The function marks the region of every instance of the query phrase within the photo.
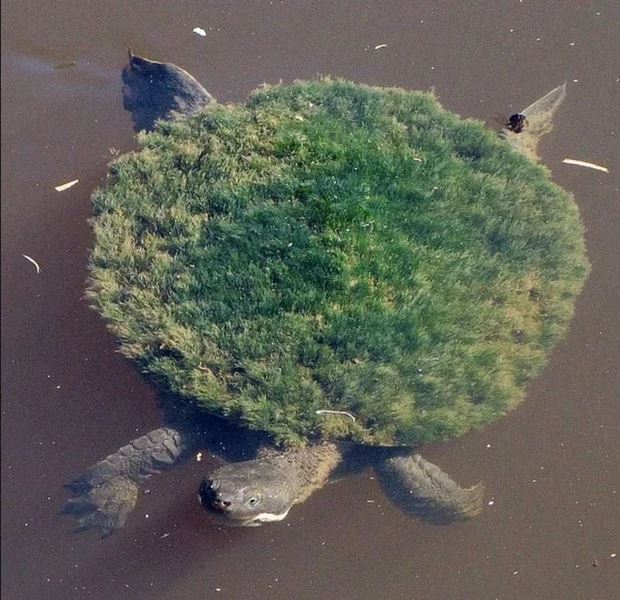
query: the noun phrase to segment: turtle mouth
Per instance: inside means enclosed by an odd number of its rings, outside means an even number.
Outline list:
[[[203,493],[198,493],[198,499],[202,507],[208,511],[216,520],[230,527],[257,527],[266,523],[270,523],[284,520],[289,513],[290,507],[280,513],[271,513],[265,512],[250,516],[241,514],[236,514],[230,506],[223,506],[218,500],[214,499],[208,500]]]
[[[272,513],[261,513],[255,516],[251,517],[236,516],[232,514],[220,512],[209,507],[207,509],[215,516],[217,520],[231,527],[258,527],[265,524],[284,520],[288,514],[289,509],[280,514]]]

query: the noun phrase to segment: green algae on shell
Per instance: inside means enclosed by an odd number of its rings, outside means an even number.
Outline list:
[[[238,420],[250,428],[267,431],[278,443],[299,444],[309,439],[350,439],[372,444],[409,444],[458,436],[502,416],[522,399],[527,382],[542,369],[547,354],[565,332],[588,268],[578,210],[570,195],[551,182],[547,170],[529,160],[480,124],[443,110],[430,94],[369,87],[336,79],[260,88],[242,105],[213,105],[194,116],[160,124],[155,132],[140,135],[142,150],[121,157],[111,165],[108,183],[94,195],[96,241],[91,258],[90,298],[119,339],[122,351],[169,391],[210,412]]]

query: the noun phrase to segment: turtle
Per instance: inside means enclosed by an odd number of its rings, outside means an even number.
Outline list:
[[[521,112],[528,123],[526,132],[507,127],[499,134],[441,108],[433,94],[370,86],[329,78],[260,87],[244,104],[220,105],[194,77],[174,64],[146,59],[131,52],[122,73],[124,106],[131,114],[143,148],[111,163],[108,183],[94,194],[95,247],[92,252],[89,297],[120,340],[120,349],[161,387],[166,423],[105,457],[65,486],[70,492],[61,512],[73,519],[77,530],[94,529],[105,537],[123,526],[137,502],[140,486],[148,478],[208,449],[228,462],[206,474],[198,489],[199,501],[212,516],[231,526],[256,526],[285,519],[290,510],[339,473],[369,465],[375,469],[388,496],[407,513],[439,524],[469,519],[483,511],[483,482],[464,488],[418,452],[424,442],[453,438],[506,414],[522,397],[525,383],[541,369],[546,353],[566,332],[574,302],[588,271],[579,216],[571,196],[552,183],[545,168],[535,164],[537,143],[567,92],[564,83]],[[455,299],[470,293],[484,297],[479,309],[456,317],[443,329],[439,326]],[[454,232],[481,246],[492,264],[510,255],[510,269],[472,266],[471,253]],[[492,205],[493,217],[467,212],[469,199],[499,194],[503,200]],[[450,269],[432,284],[427,265],[441,266],[441,248],[450,246]],[[446,199],[451,194],[458,194],[464,214],[451,222]],[[471,342],[470,321],[484,330],[480,348]],[[412,252],[407,235],[422,239]],[[296,286],[304,291],[296,297],[288,292]],[[467,366],[474,353],[479,366]],[[508,324],[508,334],[493,333]]]

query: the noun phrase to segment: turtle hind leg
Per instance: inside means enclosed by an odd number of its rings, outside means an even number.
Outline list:
[[[123,90],[123,107],[132,114],[135,131],[152,130],[158,120],[169,120],[177,115],[190,115],[216,101],[209,93],[194,77],[176,65],[149,60],[134,54],[129,50],[129,60],[122,72]]]
[[[462,488],[437,466],[427,461],[418,454],[404,456],[393,456],[382,461],[377,468],[383,488],[391,499],[406,512],[437,524],[445,524],[466,519],[480,514],[483,508],[484,488],[481,483],[469,488]]]
[[[95,528],[104,537],[123,526],[129,514],[136,505],[140,484],[152,475],[172,466],[182,459],[186,450],[191,443],[191,439],[183,439],[178,431],[168,428],[160,428],[134,440],[89,468],[78,478],[64,486],[71,493],[60,513],[74,519],[76,525],[75,532]]]

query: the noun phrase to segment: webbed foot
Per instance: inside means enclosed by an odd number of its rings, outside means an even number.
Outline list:
[[[435,523],[443,524],[466,519],[478,515],[483,509],[484,486],[480,483],[470,488],[462,488],[437,466],[427,461],[418,454],[406,456],[397,456],[386,459],[378,467],[382,485],[391,499],[399,506],[409,513]]]
[[[183,437],[178,431],[168,428],[159,428],[134,440],[87,469],[80,477],[64,486],[73,494],[64,504],[61,513],[74,519],[76,523],[75,532],[91,529],[98,529],[104,538],[124,525],[128,515],[135,508],[140,484],[152,475],[172,466],[182,459],[187,448],[191,446],[193,438],[187,436]]]
[[[189,115],[214,102],[214,98],[206,90],[193,76],[174,64],[148,60],[129,51],[129,60],[122,73],[123,89],[123,105],[126,110],[131,112],[135,131],[152,130],[157,120],[168,120],[177,115]]]
[[[76,525],[74,532],[84,531],[90,529],[98,529],[102,537],[106,537],[125,524],[128,514],[134,509],[138,495],[138,484],[127,477],[119,476],[99,483],[93,486],[84,480],[75,481],[65,486],[75,495],[67,500],[61,512],[75,519]]]

